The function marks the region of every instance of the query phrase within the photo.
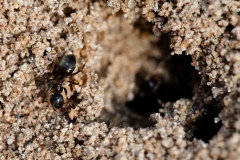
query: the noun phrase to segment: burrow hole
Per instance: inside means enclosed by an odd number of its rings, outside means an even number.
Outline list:
[[[191,99],[193,96],[194,82],[194,78],[198,77],[198,76],[194,69],[191,65],[191,57],[184,55],[174,55],[169,58],[166,62],[166,68],[171,79],[168,81],[162,81],[157,78],[159,77],[155,75],[148,77],[144,77],[149,73],[145,73],[141,71],[136,74],[135,78],[138,89],[133,100],[126,103],[126,106],[135,112],[147,118],[153,113],[157,113],[161,107],[159,101],[164,102],[174,102],[181,98],[186,98]]]
[[[205,141],[203,142],[208,142],[216,135],[223,125],[222,121],[216,121],[215,118],[217,117],[221,110],[222,109],[218,107],[213,104],[214,105],[206,105],[202,108],[205,108],[205,110],[201,116],[202,117],[197,118],[195,122],[192,124],[190,125],[195,126],[193,132],[192,130],[193,136],[193,138],[199,139]]]
[[[181,98],[185,98],[192,99],[194,87],[200,83],[200,78],[197,72],[191,64],[192,61],[191,56],[187,56],[186,54],[178,55],[171,55],[172,50],[170,47],[171,40],[169,35],[165,33],[161,33],[157,42],[152,45],[160,51],[158,55],[154,55],[149,54],[147,61],[157,66],[161,65],[161,67],[166,71],[166,75],[156,75],[153,70],[151,74],[150,72],[142,68],[136,73],[135,78],[136,89],[134,98],[130,101],[126,102],[126,106],[133,111],[137,113],[146,118],[148,118],[153,113],[157,113],[162,106],[160,105],[159,101],[164,102],[174,102]],[[135,23],[134,27],[142,32],[147,32],[150,34],[154,34],[153,31],[154,25],[141,18]],[[170,78],[160,78],[166,76]]]
[[[98,120],[103,121],[109,125],[113,124],[113,126],[138,128],[152,127],[153,123],[149,120],[149,116],[154,113],[159,113],[159,110],[163,108],[159,102],[166,103],[168,102],[173,103],[182,98],[192,99],[195,93],[196,88],[200,86],[201,78],[195,68],[191,65],[192,61],[191,56],[187,56],[184,52],[182,55],[171,55],[172,50],[170,48],[170,35],[165,33],[161,33],[158,42],[152,45],[161,51],[158,53],[164,53],[164,55],[160,55],[158,56],[149,54],[147,61],[151,63],[155,63],[156,65],[161,64],[170,78],[166,79],[158,78],[163,75],[158,75],[150,73],[146,70],[141,68],[135,75],[135,84],[136,88],[133,99],[129,101],[126,101],[121,110],[117,110],[118,114],[106,113],[102,115],[108,114],[108,117],[114,117],[116,119],[122,119],[123,124],[120,126],[110,121],[111,118],[100,117]],[[202,115],[194,120],[189,126],[193,125],[195,126],[191,131],[192,138],[202,139],[204,141],[208,141],[215,135],[216,135],[222,125],[221,122],[217,123],[214,122],[214,118],[217,116],[220,111],[214,106],[213,107],[205,108],[206,112]],[[154,34],[152,31],[153,25],[145,20],[141,18],[135,23],[134,27],[142,33]],[[141,117],[142,118],[134,118],[126,116],[129,111]],[[204,102],[197,102],[202,105],[199,107],[204,106]],[[165,113],[161,113],[163,117]],[[205,130],[207,127],[208,131]],[[125,111],[126,107],[128,109]],[[119,117],[115,117],[119,115]]]
[[[145,118],[147,122],[150,115],[154,113],[158,113],[162,107],[159,102],[175,102],[181,98],[192,99],[195,90],[200,84],[201,79],[197,72],[191,64],[192,62],[191,56],[187,56],[184,52],[182,55],[175,55],[171,56],[170,54],[172,50],[170,48],[170,36],[167,34],[162,34],[159,38],[157,45],[159,49],[165,52],[165,59],[159,59],[155,56],[155,63],[164,63],[164,67],[169,75],[170,79],[166,81],[160,80],[158,75],[152,75],[148,73],[141,69],[135,76],[135,81],[137,88],[134,98],[130,101],[126,102],[126,107]],[[205,107],[205,112],[193,122],[194,128],[192,131],[193,138],[200,139],[207,142],[216,134],[222,126],[222,122],[220,121],[216,123],[214,120],[218,115],[221,110],[217,106],[213,105],[214,106]],[[144,32],[152,32],[151,24],[141,19],[141,21],[136,23],[134,26]],[[206,106],[202,101],[203,106]],[[154,58],[150,56],[149,59]],[[161,114],[164,116],[164,113]]]

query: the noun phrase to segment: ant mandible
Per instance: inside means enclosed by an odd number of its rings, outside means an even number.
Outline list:
[[[80,70],[75,73],[73,73],[76,67],[76,57],[72,54],[68,55],[64,55],[61,59],[56,68],[56,70],[54,73],[53,71],[55,68],[55,62],[52,68],[52,73],[55,74],[55,78],[49,80],[55,80],[55,82],[49,90],[52,90],[53,92],[52,96],[51,94],[50,97],[50,102],[53,107],[58,109],[62,107],[64,103],[64,99],[61,93],[62,93],[64,89],[65,95],[67,92],[66,88],[62,86],[64,82],[66,77],[75,75],[79,73],[80,71]],[[69,82],[76,85],[78,83],[70,81]],[[82,68],[83,69],[85,65],[85,63]]]

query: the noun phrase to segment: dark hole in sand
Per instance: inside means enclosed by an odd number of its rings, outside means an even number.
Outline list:
[[[166,102],[174,102],[181,98],[186,98],[191,99],[193,95],[193,90],[196,84],[199,83],[199,77],[197,72],[191,64],[191,57],[184,55],[174,55],[167,59],[164,66],[171,78],[167,81],[159,80],[156,75],[147,78],[141,75],[147,75],[148,73],[144,74],[140,73],[136,75],[136,83],[139,89],[135,94],[135,96],[133,100],[126,103],[129,108],[135,112],[145,117],[149,117],[153,113],[157,113],[161,107],[159,101]]]
[[[199,76],[197,72],[191,64],[191,57],[186,55],[173,55],[166,63],[166,67],[170,76],[170,80],[165,82],[163,82],[160,84],[156,93],[158,98],[163,102],[174,102],[179,99],[182,98],[186,98],[191,99],[193,95],[193,90],[196,84],[198,84],[200,80]]]
[[[208,106],[207,105],[206,110],[199,119],[196,120],[193,124],[193,126],[196,126],[195,131],[194,129],[193,134],[194,138],[200,139],[204,141],[205,142],[207,142],[213,138],[213,136],[215,136],[222,126],[223,125],[221,121],[218,121],[216,124],[214,121],[214,117],[215,119],[218,115],[220,111],[221,110],[213,106]]]
[[[81,146],[82,145],[84,144],[84,141],[82,140],[77,139],[79,138],[74,138],[75,145],[77,145],[77,144]]]
[[[70,17],[72,13],[73,13],[77,10],[70,7],[67,7],[63,9],[63,11],[66,17]]]

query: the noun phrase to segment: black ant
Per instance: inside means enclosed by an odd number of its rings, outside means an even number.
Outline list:
[[[53,71],[55,68],[55,62],[52,68],[52,73],[55,74],[55,78],[48,80],[55,80],[55,82],[49,90],[51,91],[52,89],[53,93],[54,94],[50,95],[50,102],[53,107],[58,109],[62,107],[64,103],[64,99],[61,93],[62,93],[64,89],[65,95],[67,92],[66,88],[62,86],[64,82],[66,77],[75,75],[79,73],[80,71],[80,70],[75,73],[73,73],[76,67],[76,57],[72,54],[68,55],[64,55],[61,59],[56,68],[56,70],[54,73]],[[77,82],[69,81],[67,81],[75,85],[78,84]],[[83,69],[85,65],[85,63],[82,68]]]

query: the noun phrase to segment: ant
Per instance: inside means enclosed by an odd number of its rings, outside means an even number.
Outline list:
[[[77,74],[81,71],[80,70],[74,73],[72,72],[75,70],[76,66],[76,57],[72,54],[68,55],[64,55],[61,59],[56,68],[56,70],[55,68],[55,62],[52,67],[51,73],[55,74],[55,77],[52,79],[48,79],[51,80],[55,80],[55,83],[50,87],[49,91],[53,91],[53,93],[54,94],[50,95],[50,102],[53,107],[57,109],[58,109],[62,107],[64,103],[64,99],[61,93],[62,93],[64,89],[65,95],[67,92],[66,88],[62,86],[64,82],[66,77],[72,76]],[[79,84],[77,82],[69,81],[67,81],[75,85]],[[82,68],[83,69],[85,65],[85,63]],[[54,68],[56,71],[54,73]]]

